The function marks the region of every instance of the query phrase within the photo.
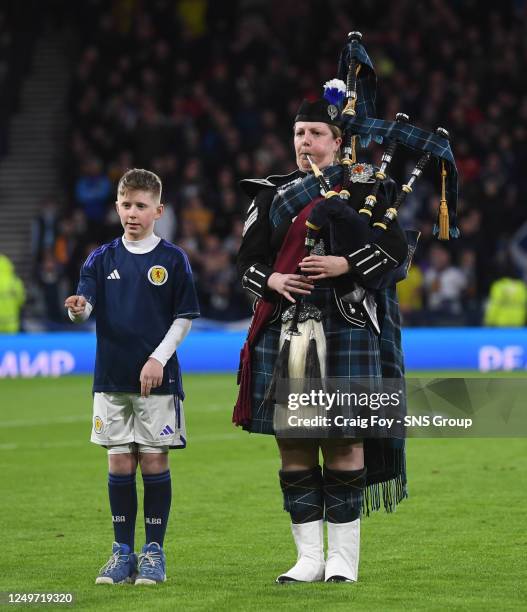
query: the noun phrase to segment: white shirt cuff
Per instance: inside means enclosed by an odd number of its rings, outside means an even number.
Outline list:
[[[87,301],[84,311],[78,315],[74,315],[68,307],[68,315],[71,321],[75,323],[80,323],[84,322],[88,319],[91,314],[93,307],[91,303]]]
[[[192,323],[191,319],[181,318],[176,318],[173,322],[162,341],[150,356],[160,362],[163,368],[179,346],[183,341],[190,330]]]

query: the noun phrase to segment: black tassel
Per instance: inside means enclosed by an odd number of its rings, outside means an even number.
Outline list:
[[[264,399],[265,402],[274,401],[276,392],[277,381],[280,379],[289,379],[289,366],[288,368],[291,341],[290,337],[286,337],[283,344],[275,364],[271,380],[265,394]]]
[[[369,516],[370,514],[370,492],[369,487],[366,487],[363,492],[362,503],[361,513],[361,517]]]
[[[305,380],[305,392],[310,393],[315,387],[314,380],[318,381],[318,385],[320,385],[321,375],[321,370],[316,341],[315,337],[312,337],[309,342],[306,357],[304,378]]]
[[[312,337],[309,342],[306,358],[305,371],[305,379],[321,379],[321,369],[318,354],[316,341],[314,337]]]

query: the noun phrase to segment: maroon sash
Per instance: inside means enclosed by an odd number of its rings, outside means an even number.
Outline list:
[[[276,305],[261,298],[257,304],[249,330],[247,338],[240,352],[240,362],[237,382],[240,388],[234,410],[232,420],[236,425],[248,425],[251,420],[251,352],[263,328],[269,319]],[[305,223],[313,207],[324,198],[318,197],[304,207],[290,227],[286,235],[273,267],[274,272],[286,274],[292,274],[296,272],[299,263],[305,255],[305,242],[306,228]]]

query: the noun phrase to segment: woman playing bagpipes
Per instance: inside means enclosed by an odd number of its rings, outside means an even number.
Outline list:
[[[404,438],[364,437],[354,426],[335,426],[334,420],[313,429],[289,427],[276,391],[283,378],[317,381],[325,390],[324,381],[345,381],[344,388],[355,380],[373,389],[385,379],[403,380],[404,371],[400,332],[400,318],[395,292],[395,282],[404,278],[413,250],[392,211],[398,195],[395,184],[385,172],[396,145],[391,145],[380,170],[355,161],[354,137],[341,131],[345,114],[365,113],[374,103],[375,74],[365,51],[356,35],[349,47],[347,85],[336,79],[326,84],[324,99],[302,102],[294,121],[294,147],[298,170],[289,175],[242,181],[242,187],[251,198],[237,263],[243,287],[257,296],[254,316],[241,355],[239,378],[240,390],[232,421],[250,432],[275,435],[281,459],[279,478],[298,553],[296,565],[276,579],[280,582],[355,582],[358,577],[360,517],[382,507],[391,512],[406,495]],[[328,549],[325,561],[323,529],[325,518],[328,531]],[[340,406],[341,417],[353,416]],[[362,68],[364,80],[355,79]]]

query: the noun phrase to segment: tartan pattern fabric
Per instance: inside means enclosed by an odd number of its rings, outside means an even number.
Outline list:
[[[397,505],[408,496],[407,485],[405,439],[388,438],[386,439],[366,440],[364,445],[365,463],[368,469],[367,478],[368,487],[365,493],[362,511],[364,515],[369,515],[370,510],[378,510],[382,502],[387,512],[395,511]],[[381,328],[381,334],[379,338],[382,376],[385,379],[399,379],[404,392],[401,398],[404,410],[406,399],[406,393],[404,357],[401,344],[401,318],[395,285],[376,292],[378,308],[378,317]]]
[[[312,174],[307,174],[304,178],[296,182],[288,188],[284,190],[279,189],[272,201],[269,213],[272,226],[276,228],[279,225],[284,221],[296,217],[302,209],[316,198],[320,196],[320,184],[317,178]],[[341,182],[342,178],[343,170],[341,165],[335,164],[324,169],[323,174],[332,189]]]
[[[347,79],[348,69],[351,59],[354,57],[361,66],[357,80],[357,99],[355,109],[358,117],[373,116],[377,113],[375,109],[377,79],[373,65],[363,45],[358,40],[352,40],[345,45],[341,52],[338,63],[337,76],[346,83]]]
[[[348,471],[331,469],[324,465],[323,483],[323,487],[325,510],[325,517],[328,522],[337,523],[346,523],[360,518],[365,482],[366,469],[354,470]]]
[[[393,286],[377,292],[378,315],[379,319],[382,323],[380,339],[380,349],[382,374],[383,378],[398,379],[404,377],[404,359],[401,346],[401,320],[396,290]]]
[[[335,302],[333,291],[328,288],[316,288],[306,301],[315,304],[323,313],[322,322],[326,339],[326,378],[340,378],[344,381],[339,391],[345,392],[345,381],[356,379],[380,381],[382,373],[379,339],[369,327],[359,328],[353,327],[341,317]],[[270,382],[279,350],[279,342],[281,330],[281,324],[279,320],[265,328],[254,347],[252,358],[252,420],[248,430],[255,433],[275,434],[273,425],[274,405],[264,401],[265,392]],[[355,416],[351,413],[347,417]]]
[[[367,138],[372,137],[377,140],[380,138],[385,139],[393,139],[410,148],[422,152],[430,152],[436,159],[445,161],[447,170],[446,189],[446,196],[449,213],[450,231],[450,237],[455,238],[459,236],[456,213],[458,192],[458,178],[456,164],[450,144],[448,140],[431,132],[410,124],[407,124],[370,117],[357,117],[343,116],[344,129],[350,129],[352,133]]]
[[[385,120],[372,117],[361,117],[345,116],[344,120],[346,129],[351,129],[352,133],[358,135],[371,135],[382,136],[382,138],[394,139],[410,148],[423,152],[430,152],[433,156],[444,160],[448,162],[455,168],[455,162],[452,150],[449,141],[445,138],[434,133],[411,124]]]
[[[288,471],[279,470],[280,485],[282,490],[284,502],[284,510],[290,513],[292,523],[304,523],[321,520],[324,514],[324,500],[322,486],[322,475],[320,465],[310,470]]]

